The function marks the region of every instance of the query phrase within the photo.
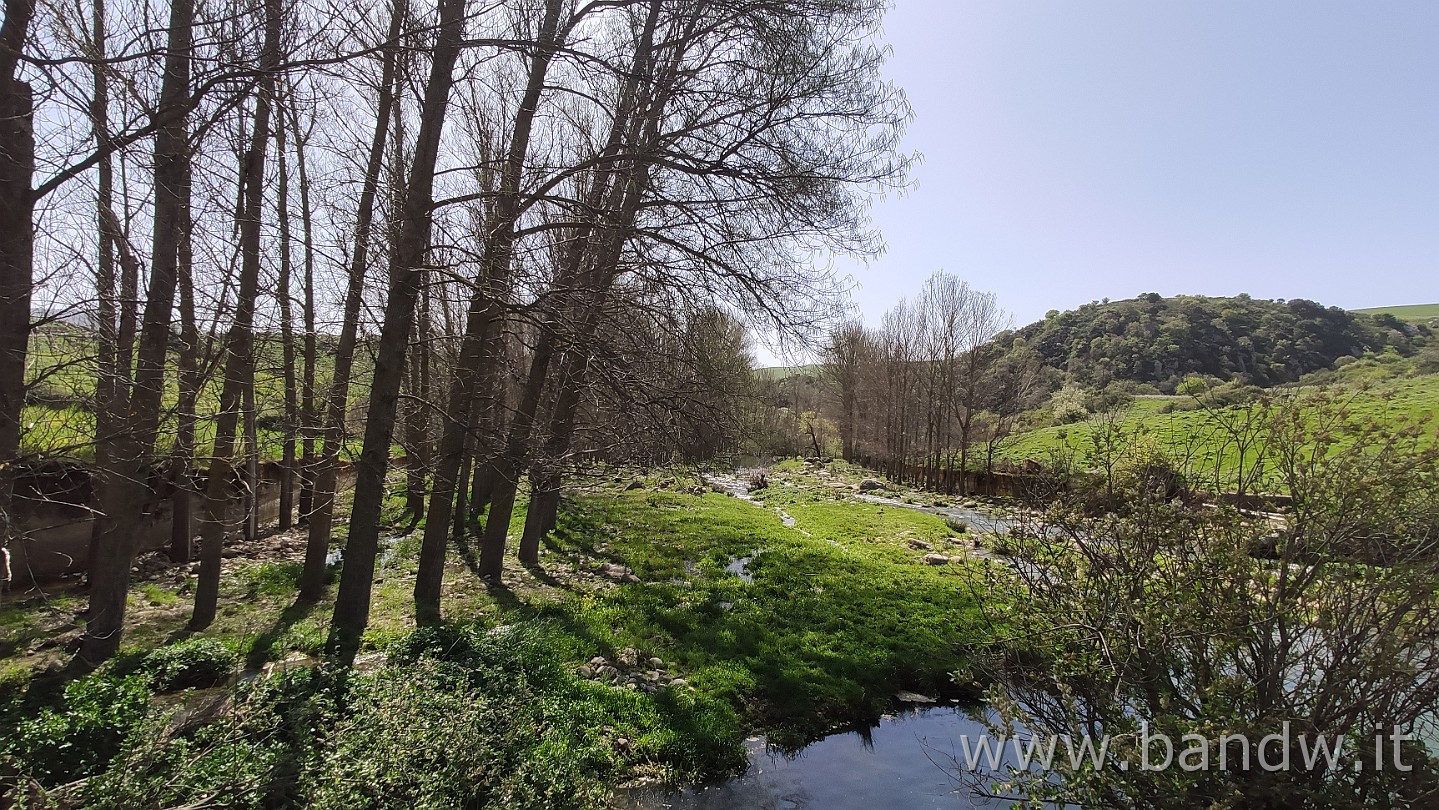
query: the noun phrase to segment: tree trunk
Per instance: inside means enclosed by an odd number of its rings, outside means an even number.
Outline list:
[[[417,272],[429,244],[435,168],[464,27],[466,0],[441,0],[431,71],[426,86],[414,156],[392,257],[391,280],[378,346],[362,451],[358,465],[350,532],[327,645],[328,657],[344,665],[352,662],[367,622],[379,537],[382,502],[401,379],[421,274]]]
[[[96,484],[100,529],[91,573],[91,591],[86,630],[78,656],[81,661],[94,665],[112,656],[119,646],[123,628],[130,567],[147,497],[146,469],[158,431],[178,265],[178,243],[188,175],[187,116],[176,115],[156,132],[154,148],[154,188],[153,245],[149,286],[134,382],[129,398],[130,430],[100,440],[108,443],[109,469],[99,469]],[[184,108],[187,103],[193,14],[193,0],[172,0],[170,13],[165,70],[158,109],[163,113]]]
[[[530,64],[525,92],[517,109],[492,222],[486,223],[485,267],[479,285],[471,301],[459,360],[452,383],[449,407],[436,462],[414,593],[417,623],[433,623],[439,621],[439,600],[456,483],[466,444],[466,433],[489,338],[502,313],[499,297],[509,282],[515,238],[515,223],[519,213],[519,186],[529,149],[534,120],[556,46],[562,0],[547,0],[534,54]],[[482,549],[482,569],[487,556]]]
[[[279,502],[278,531],[287,531],[292,527],[295,503],[297,425],[300,421],[291,289],[292,273],[288,196],[289,177],[285,135],[286,127],[283,122],[275,129],[278,173],[277,186],[277,216],[279,239],[279,273],[277,295],[279,311],[282,351],[284,415]]]
[[[493,492],[493,482],[490,474],[491,464],[481,462],[488,461],[488,456],[494,452],[495,448],[480,445],[478,440],[472,463],[472,468],[468,484],[470,492],[467,513],[470,519],[478,519],[488,506]],[[483,436],[502,436],[504,422],[499,412],[504,394],[496,385],[488,402],[483,403],[483,409],[478,426],[483,429]]]
[[[227,511],[233,499],[231,491],[235,477],[233,461],[238,415],[245,409],[248,454],[252,460],[257,450],[254,443],[254,316],[259,284],[265,169],[275,88],[274,72],[279,64],[282,16],[281,0],[265,0],[265,36],[252,136],[241,176],[243,187],[242,217],[239,223],[240,273],[234,318],[226,339],[226,358],[216,433],[202,518],[200,570],[190,628],[207,628],[216,616]],[[251,467],[248,523],[258,506],[258,485]]]
[[[510,424],[506,444],[494,462],[491,472],[493,487],[481,545],[480,574],[498,581],[502,574],[504,556],[508,533],[518,490],[518,480],[535,415],[540,403],[554,351],[554,337],[550,332],[543,332],[533,352],[529,374],[518,405]]]
[[[179,241],[177,255],[177,278],[180,301],[181,345],[179,350],[178,377],[177,430],[173,451],[171,479],[173,487],[170,556],[173,562],[187,562],[191,559],[194,485],[192,471],[196,438],[197,419],[196,410],[201,381],[199,367],[200,340],[196,321],[193,276],[192,226],[190,200],[191,181],[187,167],[180,213]]]
[[[305,150],[307,136],[300,131],[297,112],[293,103],[288,106],[289,123],[295,139],[296,166],[300,200],[300,211],[304,257],[302,287],[302,315],[304,322],[303,368],[301,379],[300,408],[300,430],[302,437],[300,469],[300,489],[298,501],[299,521],[306,525],[313,510],[315,485],[316,439],[318,420],[315,398],[317,354],[316,308],[314,290],[314,244],[312,210],[310,200],[308,171]]]
[[[550,420],[546,442],[540,456],[546,469],[533,469],[531,475],[531,499],[521,540],[519,552],[521,559],[538,561],[538,551],[544,538],[555,526],[563,474],[563,458],[568,453],[574,430],[587,362],[587,355],[579,346],[571,346],[566,353],[565,363]]]
[[[243,539],[251,542],[258,538],[259,524],[260,494],[262,483],[259,467],[259,450],[255,382],[255,344],[253,334],[253,316],[252,312],[249,364],[246,375],[242,380],[242,405],[245,457],[245,477]]]
[[[18,79],[20,59],[35,10],[34,0],[6,0],[4,21],[0,28],[0,550],[7,549],[17,533],[10,520],[15,470],[19,455],[33,281],[34,205],[35,140],[33,126],[33,92],[29,84]],[[7,555],[4,574],[7,585],[9,568]]]
[[[33,264],[33,222],[34,200],[32,180],[34,170],[33,101],[29,84],[8,77],[0,78],[0,519],[3,523],[0,547],[7,547],[16,535],[10,519],[15,467],[18,462],[30,320]],[[12,9],[9,3],[2,42],[9,46]]]
[[[416,319],[416,335],[410,350],[408,389],[410,396],[406,409],[404,446],[406,453],[406,511],[416,523],[424,516],[426,479],[430,462],[428,427],[430,386],[429,381],[429,310],[425,273],[421,269],[419,310]]]
[[[97,306],[96,310],[97,370],[95,400],[96,466],[105,467],[108,460],[100,456],[102,443],[97,438],[112,431],[118,420],[118,398],[122,391],[117,368],[118,351],[115,247],[119,236],[116,232],[114,208],[113,155],[105,154],[97,164],[97,217],[98,233],[96,279]],[[97,151],[109,141],[108,125],[109,91],[108,75],[103,65],[97,62],[92,68],[94,90],[90,108],[92,131]],[[107,51],[107,39],[104,0],[93,0],[93,58],[103,60]],[[92,559],[95,537],[92,532],[90,555]]]
[[[405,0],[397,0],[393,11],[383,56],[375,125],[359,200],[344,306],[342,325],[335,353],[332,382],[328,394],[321,452],[316,464],[313,509],[310,516],[306,555],[300,582],[300,599],[316,601],[324,591],[326,565],[332,531],[337,484],[337,462],[344,436],[350,378],[353,368],[376,197],[395,95],[398,41],[407,13]]]

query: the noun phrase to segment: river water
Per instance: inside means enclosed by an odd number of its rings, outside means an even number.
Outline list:
[[[749,768],[743,775],[722,783],[678,790],[649,786],[618,793],[611,807],[620,810],[924,810],[1009,807],[1010,802],[979,797],[959,781],[955,760],[963,757],[960,739],[964,735],[975,741],[986,732],[984,726],[953,707],[937,707],[888,715],[873,728],[830,735],[789,756],[769,751],[761,738],[750,739]]]

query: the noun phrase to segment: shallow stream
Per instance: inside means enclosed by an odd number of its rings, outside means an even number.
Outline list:
[[[960,738],[967,735],[973,742],[986,733],[984,726],[953,706],[906,711],[883,718],[876,727],[830,735],[789,756],[769,751],[761,737],[748,741],[750,763],[745,774],[719,784],[675,789],[648,786],[619,792],[611,806],[617,810],[897,810],[925,810],[1010,807],[1011,802],[980,797],[959,781],[955,760],[963,757]]]

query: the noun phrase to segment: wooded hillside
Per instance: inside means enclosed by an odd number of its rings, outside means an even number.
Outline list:
[[[1117,380],[1153,384],[1168,394],[1186,376],[1205,375],[1264,386],[1296,381],[1305,374],[1332,366],[1337,359],[1392,348],[1407,357],[1427,342],[1432,330],[1385,315],[1363,315],[1301,299],[1271,301],[1240,295],[1230,298],[1183,296],[1165,298],[1151,292],[1131,300],[1094,302],[1069,311],[1057,312],[1006,337],[1011,346],[1022,343],[1037,352],[1045,364],[1067,372],[1081,385],[1100,387]]]

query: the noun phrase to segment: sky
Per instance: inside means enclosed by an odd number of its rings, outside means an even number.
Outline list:
[[[876,201],[871,213],[888,246],[885,254],[864,264],[843,260],[837,267],[854,278],[853,301],[869,324],[941,268],[996,296],[1018,326],[1093,300],[1130,298],[1145,292],[1304,298],[1347,308],[1439,302],[1439,3],[1434,0],[1302,0],[895,0],[879,38],[893,50],[883,75],[904,89],[915,112],[903,148],[923,155],[908,192]]]

